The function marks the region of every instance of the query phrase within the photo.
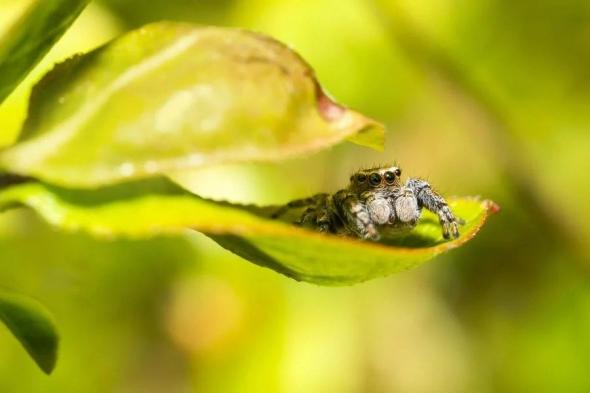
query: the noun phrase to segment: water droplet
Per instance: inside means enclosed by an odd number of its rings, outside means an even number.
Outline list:
[[[135,172],[135,168],[134,164],[130,163],[125,163],[121,165],[120,164],[119,170],[120,174],[124,177],[128,177],[132,176]]]

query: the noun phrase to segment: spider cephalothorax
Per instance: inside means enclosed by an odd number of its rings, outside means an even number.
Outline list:
[[[401,169],[396,166],[385,166],[358,171],[350,177],[350,183],[348,187],[333,194],[318,194],[312,197],[293,201],[276,211],[272,216],[276,218],[293,208],[306,208],[297,223],[301,225],[314,227],[320,231],[338,234],[352,235],[365,239],[378,240],[383,231],[412,228],[419,220],[422,208],[426,208],[438,215],[444,238],[459,237],[458,226],[461,222],[455,218],[444,198],[432,189],[427,181],[416,178],[410,178],[403,184],[401,180]]]
[[[401,174],[401,168],[395,167],[375,168],[367,169],[358,171],[350,177],[350,184],[348,189],[355,192],[360,193],[365,191],[383,189],[402,186],[400,178]]]

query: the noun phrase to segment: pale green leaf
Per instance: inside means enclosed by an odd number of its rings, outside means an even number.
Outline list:
[[[55,366],[57,356],[58,344],[59,338],[52,318],[48,311],[38,302],[27,297],[17,294],[5,291],[0,291],[0,319],[20,342],[39,367],[47,374],[51,373]]]
[[[90,0],[35,0],[7,32],[0,39],[0,103],[4,100],[43,57],[74,21]]]
[[[312,69],[290,48],[266,36],[242,30],[165,22],[150,25],[125,35],[101,48],[57,66],[35,89],[31,102],[30,114],[18,144],[0,154],[0,166],[9,172],[36,177],[53,184],[79,188],[96,187],[173,171],[227,162],[283,160],[289,157],[319,151],[348,138],[359,144],[380,148],[384,131],[380,124],[333,102],[320,88]]]
[[[271,208],[235,205],[204,199],[189,193],[162,179],[151,179],[146,181],[122,184],[97,190],[69,190],[39,183],[27,183],[10,187],[0,193],[0,206],[23,204],[32,208],[53,225],[69,231],[86,231],[99,236],[145,237],[166,233],[179,233],[191,228],[203,232],[224,247],[252,262],[272,269],[295,279],[328,285],[340,285],[356,283],[408,269],[428,260],[439,254],[463,244],[475,235],[496,207],[492,202],[471,198],[450,199],[450,204],[456,214],[466,221],[459,238],[451,241],[444,240],[436,216],[424,211],[420,224],[413,230],[405,235],[387,239],[380,243],[322,234],[280,221],[268,219]]]

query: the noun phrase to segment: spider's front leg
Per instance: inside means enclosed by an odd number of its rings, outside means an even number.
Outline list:
[[[290,202],[276,210],[271,216],[271,218],[276,219],[282,216],[292,209],[300,209],[306,207],[298,220],[293,223],[302,226],[307,226],[315,229],[321,232],[331,232],[331,224],[328,205],[329,194],[321,193],[308,198],[299,199]]]
[[[458,225],[463,224],[462,220],[457,219],[453,214],[446,201],[443,197],[433,190],[429,183],[421,179],[412,178],[407,181],[406,186],[412,189],[418,201],[420,207],[424,207],[438,215],[443,232],[443,237],[448,240],[451,236],[458,239],[459,235]]]
[[[338,215],[342,220],[346,229],[362,239],[378,240],[381,236],[372,220],[367,208],[363,202],[359,199],[357,195],[347,190],[339,190],[333,197],[333,203]]]
[[[320,193],[322,194],[317,194],[311,197],[300,199],[294,200],[289,202],[275,211],[271,214],[271,218],[276,219],[287,213],[290,209],[299,209],[305,207],[315,206],[319,205],[324,204],[329,195],[324,193]]]

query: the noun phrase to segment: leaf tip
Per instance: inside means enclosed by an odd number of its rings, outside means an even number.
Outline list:
[[[501,211],[501,207],[498,204],[491,200],[486,200],[485,199],[484,204],[487,210],[490,214],[496,214],[500,212]]]
[[[318,111],[324,120],[333,123],[343,121],[348,129],[355,132],[346,139],[350,142],[379,151],[384,151],[385,133],[385,126],[378,122],[346,107],[338,103],[329,96],[319,84],[316,79],[314,80],[316,87],[317,105]]]
[[[55,367],[57,362],[57,358],[55,355],[52,359],[48,359],[47,361],[36,361],[37,364],[44,374],[48,375],[48,376],[52,374],[55,369]]]
[[[365,124],[354,134],[347,138],[348,141],[358,145],[370,148],[380,152],[384,152],[385,136],[385,126],[378,122],[364,117]]]
[[[48,375],[52,373],[56,366],[59,341],[59,336],[53,318],[47,309],[35,300],[21,295],[2,291],[0,294],[0,321],[4,323],[41,370]]]
[[[56,332],[48,335],[43,339],[47,342],[43,343],[35,343],[37,347],[35,348],[26,343],[23,342],[23,345],[31,357],[44,374],[51,375],[55,369],[57,364],[59,341],[59,337]],[[53,329],[57,329],[56,328],[52,321]]]

